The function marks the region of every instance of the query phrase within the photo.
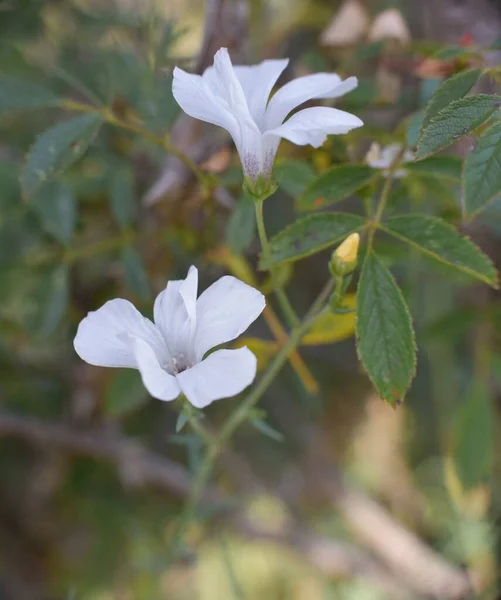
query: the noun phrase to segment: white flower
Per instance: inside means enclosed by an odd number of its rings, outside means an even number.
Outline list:
[[[206,69],[202,76],[187,73],[179,68],[174,68],[173,95],[183,110],[190,116],[222,127],[230,133],[238,150],[245,174],[253,182],[260,175],[267,179],[271,174],[274,160],[281,137],[299,145],[311,145],[319,148],[324,142],[328,134],[344,134],[364,124],[359,118],[349,113],[329,107],[316,107],[303,109],[284,121],[291,111],[310,99],[337,98],[354,89],[358,84],[356,77],[350,77],[344,81],[336,74],[320,73],[301,77],[286,84],[269,99],[272,88],[288,64],[288,59],[266,60],[255,66],[233,66],[226,48],[221,48],[214,57],[214,66]]]
[[[385,175],[389,175],[389,170],[399,155],[402,151],[402,145],[397,142],[381,148],[379,144],[375,142],[373,142],[365,158],[367,164],[374,168],[381,169],[384,171]],[[414,153],[410,150],[405,150],[402,156],[401,161],[402,163],[411,162],[415,159]],[[404,178],[407,174],[407,170],[402,168],[403,169],[398,169],[393,173],[393,177],[398,178]]]
[[[122,299],[110,300],[96,311],[89,313],[80,324],[74,342],[75,350],[82,359],[94,366],[139,368],[143,383],[153,397],[166,401],[174,400],[182,392],[195,407],[202,408],[219,399],[234,396],[251,384],[256,374],[256,357],[247,347],[230,350],[218,350],[203,358],[210,349],[236,338],[245,331],[264,309],[265,299],[259,291],[231,276],[224,276],[209,287],[197,298],[198,270],[192,265],[185,280],[170,281],[156,299],[154,305],[154,323],[141,315],[129,301]]]

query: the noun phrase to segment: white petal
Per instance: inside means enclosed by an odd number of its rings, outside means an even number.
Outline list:
[[[210,349],[234,339],[241,335],[260,314],[265,306],[265,299],[262,293],[232,276],[224,276],[213,284],[202,293],[197,302],[197,324],[194,343],[197,361],[201,360],[204,354]]]
[[[139,338],[133,338],[131,335],[131,344],[139,371],[144,385],[152,397],[160,400],[169,401],[173,400],[178,397],[181,391],[176,378],[168,373],[161,367],[155,354],[151,348],[146,342]]]
[[[251,66],[235,66],[234,70],[244,92],[249,110],[254,120],[259,127],[264,126],[264,116],[270,94],[276,82],[289,63],[289,59],[282,59],[278,60],[264,60],[260,64]]]
[[[145,341],[153,350],[160,361],[168,359],[168,353],[161,334],[152,322],[142,316],[129,301],[122,299],[114,299],[106,303],[96,311],[89,313],[80,324],[74,342],[74,346],[77,353],[82,359],[92,365],[110,367],[127,367],[136,368],[136,361],[128,335],[132,335]]]
[[[239,132],[232,134],[245,172],[253,181],[261,173],[265,173],[262,145],[262,134],[249,109],[246,95],[234,69],[228,52],[226,48],[222,48],[215,54],[213,67],[206,70],[203,75],[204,80],[215,96],[228,110],[235,118]]]
[[[266,133],[264,137],[271,136],[276,136],[284,138],[298,145],[305,145],[309,144],[315,147],[319,147],[325,142],[327,135],[334,134],[345,134],[355,128],[362,126],[363,122],[356,116],[346,112],[337,109],[325,107],[315,107],[302,110],[296,113],[282,125]]]
[[[154,308],[154,317],[155,323],[161,332],[171,356],[178,360],[180,355],[189,362],[193,360],[193,341],[196,325],[196,303],[198,283],[198,271],[193,265],[189,270],[186,279],[169,281],[164,291],[159,294],[155,301]]]
[[[190,74],[177,67],[174,69],[173,86],[173,95],[176,100],[185,113],[194,118],[222,127],[228,131],[237,145],[240,141],[240,129],[237,123],[235,115],[216,97],[211,89],[200,75]]]
[[[357,87],[358,81],[356,77],[350,77],[342,81],[338,74],[318,73],[298,78],[288,83],[275,93],[269,102],[265,117],[266,129],[272,129],[282,124],[284,120],[291,111],[305,102],[312,99],[330,99],[339,97],[351,91]]]
[[[216,400],[233,396],[238,394],[251,384],[255,377],[257,364],[254,354],[248,348],[244,347],[237,350],[219,350],[210,355],[206,359],[187,370],[180,373],[176,377],[182,391],[193,406],[200,408],[204,408]]]

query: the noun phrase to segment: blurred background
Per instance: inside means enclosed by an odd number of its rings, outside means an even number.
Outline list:
[[[71,345],[79,320],[110,298],[129,298],[146,315],[151,315],[153,299],[169,279],[184,277],[190,264],[199,266],[202,290],[226,272],[267,288],[264,274],[252,275],[259,250],[251,204],[241,195],[242,176],[236,153],[224,131],[181,115],[170,91],[174,65],[201,73],[221,46],[229,47],[234,63],[251,64],[266,58],[291,57],[282,81],[311,72],[331,71],[359,77],[360,85],[337,105],[360,116],[367,125],[349,136],[333,137],[319,150],[282,143],[277,163],[278,193],[264,205],[269,233],[276,232],[294,219],[295,199],[314,176],[336,163],[362,160],[372,141],[414,144],[421,110],[439,84],[458,69],[470,48],[492,46],[486,61],[499,64],[501,4],[498,0],[69,0],[0,0],[0,600],[340,600],[497,598],[499,582],[500,448],[498,429],[501,382],[501,307],[495,291],[443,271],[383,239],[377,245],[402,285],[414,319],[419,346],[418,373],[406,403],[393,410],[375,395],[356,358],[352,313],[312,333],[264,397],[259,418],[241,428],[224,453],[181,553],[170,554],[171,532],[204,448],[190,431],[174,433],[179,406],[149,399],[136,371],[103,369],[83,364]],[[415,211],[432,204],[434,211],[460,223],[459,182],[421,174],[398,181],[389,205]],[[56,176],[26,195],[30,183],[19,179],[26,155],[42,132],[77,117],[81,135],[61,146]],[[281,271],[294,305],[303,314],[326,281],[328,251]],[[501,255],[501,199],[475,220],[459,226],[499,264]],[[285,335],[271,299],[267,312],[246,335],[263,368]],[[215,178],[217,186],[208,193],[179,160],[166,151],[165,138]],[[238,398],[211,405],[205,423],[216,429]],[[92,121],[93,107],[108,107],[104,124]],[[345,201],[352,211],[362,210],[359,196]],[[459,143],[453,152],[464,156],[472,140]],[[482,81],[480,91],[495,92],[494,83]]]

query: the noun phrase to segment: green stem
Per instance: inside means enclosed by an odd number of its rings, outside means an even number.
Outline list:
[[[375,233],[383,215],[389,196],[395,172],[400,168],[403,155],[404,155],[405,150],[403,146],[399,154],[395,159],[388,171],[388,173],[384,183],[378,205],[375,213],[369,225],[368,244],[368,248],[371,249],[372,247]]]
[[[282,311],[290,326],[296,328],[300,322],[282,286],[277,280],[275,268],[274,270],[271,266],[269,270],[271,279],[271,284],[275,295]],[[267,264],[271,264],[271,251],[265,228],[263,213],[264,198],[255,200],[255,206],[257,227],[264,258]]]
[[[284,344],[267,370],[256,386],[247,396],[234,412],[232,412],[217,435],[212,437],[199,422],[194,427],[197,432],[201,427],[203,439],[208,441],[206,453],[194,479],[191,491],[173,535],[172,549],[174,553],[182,541],[186,530],[193,518],[205,487],[218,457],[225,443],[242,423],[247,420],[249,414],[276,377],[288,358],[289,354],[293,351],[310,328],[317,316],[318,312],[329,296],[332,289],[331,281],[324,289],[312,306],[302,323],[292,330],[287,342]]]
[[[192,172],[205,188],[211,184],[211,178],[201,170],[197,166],[189,157],[172,145],[166,136],[158,136],[139,126],[125,121],[117,117],[110,108],[106,107],[102,108],[79,103],[71,100],[63,100],[59,106],[64,109],[77,112],[89,113],[93,113],[101,115],[106,123],[126,131],[136,134],[153,143],[162,147],[165,151],[174,155]]]

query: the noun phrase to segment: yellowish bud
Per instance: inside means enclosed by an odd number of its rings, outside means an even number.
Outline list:
[[[336,250],[333,254],[332,259],[329,264],[329,269],[334,276],[343,276],[352,272],[355,268],[357,264],[357,257],[360,240],[360,235],[357,233],[353,233],[348,236]]]
[[[360,235],[357,233],[353,233],[347,237],[337,249],[335,252],[335,256],[342,262],[349,263],[357,260],[358,249],[360,240]]]

